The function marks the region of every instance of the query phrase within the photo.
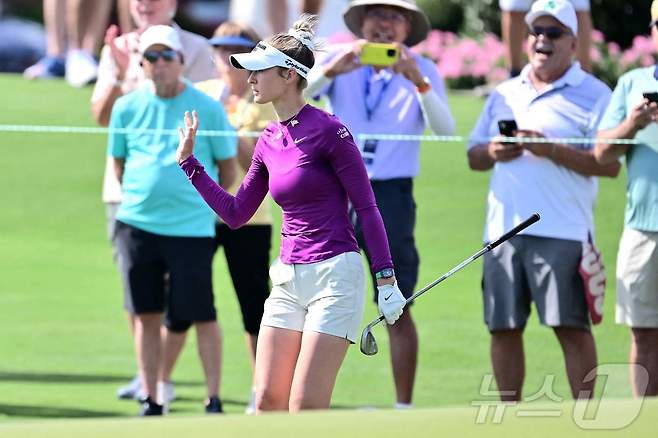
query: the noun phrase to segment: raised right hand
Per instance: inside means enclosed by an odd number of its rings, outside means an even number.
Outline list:
[[[329,79],[341,74],[347,73],[361,67],[359,59],[363,45],[368,41],[362,39],[353,42],[351,46],[346,47],[343,51],[335,56],[326,66],[324,72]]]
[[[182,163],[187,158],[192,155],[194,147],[196,134],[198,127],[198,116],[195,110],[190,114],[187,110],[184,115],[184,119],[185,129],[181,128],[178,128],[179,140],[179,145],[176,152],[176,159],[178,164]]]
[[[124,79],[129,65],[129,50],[127,44],[127,40],[123,39],[123,43],[120,47],[117,41],[117,39],[120,33],[118,26],[112,24],[107,30],[105,36],[104,41],[108,46],[113,59],[117,67],[117,79],[122,80]]]

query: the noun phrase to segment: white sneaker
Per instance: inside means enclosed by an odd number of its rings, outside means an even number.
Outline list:
[[[165,406],[175,400],[175,393],[174,386],[172,382],[165,382],[159,381],[157,385],[157,403]]]
[[[127,385],[120,387],[117,391],[117,397],[120,399],[139,399],[143,392],[142,390],[141,383],[139,376],[135,376]]]
[[[404,403],[396,402],[394,406],[394,409],[400,410],[404,410],[413,409],[413,404],[409,403]]]
[[[67,53],[65,77],[67,81],[71,86],[79,88],[87,85],[94,81],[97,78],[98,64],[94,58],[90,54],[83,50],[72,50]]]
[[[246,407],[245,412],[246,415],[253,415],[256,413],[255,398],[255,391],[252,390],[250,397],[250,399]]]

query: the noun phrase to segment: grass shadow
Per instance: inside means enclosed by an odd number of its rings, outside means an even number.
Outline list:
[[[48,418],[65,418],[118,417],[123,415],[118,413],[72,408],[59,408],[43,406],[21,405],[0,404],[0,416],[4,415],[12,417]]]
[[[126,384],[135,376],[129,375],[102,375],[86,374],[64,373],[16,372],[0,371],[0,381],[38,383],[54,383],[58,384],[63,383],[83,384],[92,383],[111,383]],[[176,386],[196,386],[203,385],[203,381],[181,381],[175,380]]]

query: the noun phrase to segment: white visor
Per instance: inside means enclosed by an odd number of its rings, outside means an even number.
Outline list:
[[[256,71],[268,69],[277,66],[285,68],[292,68],[301,76],[306,79],[310,69],[277,49],[261,41],[256,46],[250,53],[236,54],[230,56],[230,62],[235,68],[244,69],[251,71]]]

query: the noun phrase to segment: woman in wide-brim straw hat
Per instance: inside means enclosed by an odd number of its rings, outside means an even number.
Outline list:
[[[354,133],[361,134],[422,135],[427,127],[438,135],[451,135],[454,130],[454,122],[448,107],[443,81],[434,63],[430,60],[412,52],[409,47],[425,39],[430,26],[425,15],[412,0],[356,0],[350,3],[344,14],[345,24],[360,40],[331,48],[310,74],[306,97],[326,95],[334,112]],[[414,238],[416,217],[413,193],[413,180],[420,168],[420,142],[399,140],[389,137],[382,140],[371,138],[358,144],[366,166],[378,206],[384,221],[396,270],[395,275],[403,294],[408,297],[412,295],[418,277],[419,259]],[[388,326],[391,344],[391,355],[397,399],[396,407],[407,407],[411,404],[417,359],[418,340],[411,312],[406,310],[396,324]],[[391,67],[361,64],[360,53],[366,43],[384,43],[394,45],[401,55]],[[381,302],[376,292],[374,301]],[[362,236],[357,225],[357,237]]]
[[[410,23],[410,30],[408,35],[403,44],[409,46],[413,46],[419,43],[425,39],[430,29],[430,24],[428,19],[421,9],[417,6],[415,0],[355,0],[350,3],[343,15],[345,24],[352,33],[360,38],[363,38],[361,28],[368,6],[380,6],[384,5],[396,7],[404,10]]]

